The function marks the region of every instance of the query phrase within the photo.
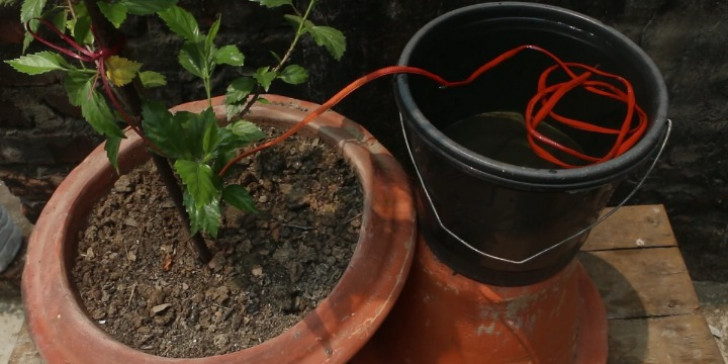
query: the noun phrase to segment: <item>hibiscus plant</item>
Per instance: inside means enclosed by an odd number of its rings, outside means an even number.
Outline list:
[[[149,150],[170,165],[183,184],[179,206],[183,206],[189,219],[191,235],[198,235],[199,230],[215,238],[221,221],[220,202],[224,202],[245,211],[256,211],[251,197],[243,186],[224,182],[224,165],[238,154],[239,150],[264,137],[263,132],[254,124],[243,118],[254,102],[264,102],[260,95],[278,81],[293,84],[304,83],[309,76],[302,66],[290,63],[294,48],[302,37],[309,36],[338,60],[345,51],[345,39],[341,32],[333,28],[314,24],[309,17],[316,0],[310,0],[302,12],[289,0],[251,0],[269,8],[285,7],[291,11],[283,17],[292,25],[293,33],[289,47],[281,57],[273,52],[274,64],[245,69],[245,56],[235,44],[218,45],[216,39],[221,23],[220,16],[204,31],[191,12],[181,7],[176,0],[69,0],[51,4],[44,0],[24,0],[21,6],[21,21],[27,27],[23,53],[32,41],[42,42],[47,50],[26,54],[7,62],[17,71],[32,75],[56,71],[65,73],[65,87],[71,104],[80,107],[84,119],[98,132],[106,137],[105,150],[110,161],[118,170],[117,155],[120,143],[126,136],[120,125],[125,125],[137,132],[146,142]],[[182,111],[171,114],[166,103],[138,96],[149,94],[142,89],[166,86],[166,79],[162,74],[145,68],[143,64],[125,57],[117,36],[126,19],[134,16],[155,16],[183,41],[178,56],[179,64],[187,71],[200,79],[204,87],[209,107],[199,114]],[[233,80],[227,88],[225,100],[228,122],[219,126],[211,107],[212,74],[222,66],[239,67],[245,76]],[[135,97],[129,101],[129,89]]]

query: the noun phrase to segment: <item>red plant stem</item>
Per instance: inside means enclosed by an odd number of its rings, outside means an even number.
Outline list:
[[[338,92],[323,104],[310,113],[305,118],[281,135],[255,147],[241,153],[231,160],[220,170],[219,175],[224,176],[232,165],[253,154],[270,147],[284,140],[337,104],[351,93],[369,82],[384,76],[396,74],[412,74],[424,76],[445,87],[455,87],[469,84],[489,70],[527,49],[542,52],[557,63],[544,71],[539,79],[537,94],[529,101],[525,116],[528,142],[535,153],[542,158],[564,168],[581,167],[561,161],[540,145],[542,143],[592,164],[603,162],[616,157],[627,151],[639,140],[646,130],[647,122],[646,114],[636,103],[634,92],[630,83],[622,77],[579,63],[566,63],[547,50],[534,45],[522,45],[507,51],[481,66],[465,79],[460,81],[448,81],[438,75],[420,68],[407,66],[389,66],[370,73],[354,81]],[[565,94],[578,87],[582,87],[591,93],[623,102],[627,105],[627,112],[619,129],[612,129],[565,117],[555,113],[553,109]],[[595,133],[616,135],[616,140],[608,153],[601,157],[593,157],[564,146],[550,139],[537,131],[537,126],[548,117],[576,129]],[[570,77],[569,81],[547,86],[546,82],[550,74],[557,69],[561,69]],[[625,87],[625,92],[605,81],[589,79],[594,75],[613,80]],[[636,127],[631,127],[635,112],[639,118]],[[573,69],[584,69],[578,76]]]
[[[106,94],[113,107],[117,110],[129,127],[137,134],[141,137],[146,144],[159,153],[158,147],[142,133],[137,119],[130,116],[121,105],[114,93],[110,83],[106,74],[105,61],[108,57],[118,54],[122,47],[121,41],[110,47],[102,47],[94,51],[86,48],[77,43],[74,39],[62,32],[50,22],[41,18],[34,18],[60,37],[71,49],[64,48],[52,43],[31,30],[27,21],[26,26],[26,30],[34,39],[55,50],[65,55],[83,62],[91,63],[95,63],[97,68],[96,79],[91,90],[95,90],[96,80],[100,78]],[[95,28],[91,27],[95,37],[98,37]]]

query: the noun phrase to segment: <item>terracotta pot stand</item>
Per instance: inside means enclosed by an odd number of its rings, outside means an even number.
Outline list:
[[[412,261],[415,236],[415,214],[407,177],[392,155],[359,125],[334,112],[327,112],[300,133],[318,136],[337,147],[358,173],[364,192],[363,221],[359,241],[348,268],[329,296],[300,322],[280,335],[252,348],[233,353],[205,358],[183,359],[166,358],[150,355],[121,344],[101,330],[86,314],[69,279],[76,252],[76,238],[95,202],[111,188],[117,176],[107,160],[103,147],[99,147],[64,180],[44,209],[30,239],[22,285],[29,330],[43,358],[49,363],[311,363],[339,363],[348,361],[370,338],[389,312],[403,286]],[[248,119],[288,126],[302,119],[307,111],[319,105],[279,96],[265,95],[271,104],[254,106]],[[118,161],[123,172],[129,171],[149,158],[142,141],[134,135],[128,134],[129,138],[123,141]],[[203,111],[206,101],[180,105],[177,110]],[[217,116],[225,115],[221,98],[215,98]]]
[[[590,364],[607,363],[607,335],[606,314],[598,291],[579,262],[575,259],[560,272],[548,279],[532,285],[517,287],[500,287],[486,285],[459,275],[436,259],[426,243],[420,239],[414,264],[410,276],[397,304],[375,336],[352,362],[357,363],[428,363],[451,364],[476,363]]]

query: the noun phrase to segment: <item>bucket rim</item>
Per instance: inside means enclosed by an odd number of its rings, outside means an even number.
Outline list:
[[[401,119],[407,126],[406,130],[414,130],[430,148],[465,172],[488,180],[526,189],[574,189],[595,187],[610,183],[629,173],[647,160],[657,148],[666,128],[668,98],[667,89],[660,71],[650,57],[630,39],[615,29],[593,18],[571,10],[551,5],[522,2],[500,2],[476,4],[453,10],[437,17],[419,29],[410,39],[403,50],[398,65],[409,65],[410,58],[421,41],[429,34],[452,24],[459,24],[477,14],[495,19],[500,18],[528,18],[565,23],[579,31],[610,40],[616,46],[623,47],[632,57],[631,62],[640,62],[643,69],[647,70],[647,78],[655,89],[656,107],[647,130],[638,143],[617,158],[593,165],[568,169],[540,169],[513,165],[480,155],[458,144],[433,125],[418,106],[409,87],[409,75],[396,75],[394,84],[396,100],[399,106]]]

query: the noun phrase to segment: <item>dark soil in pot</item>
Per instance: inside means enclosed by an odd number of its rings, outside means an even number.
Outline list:
[[[185,229],[150,163],[118,180],[112,191],[97,204],[86,229],[80,233],[79,252],[73,272],[73,280],[79,291],[81,301],[97,325],[121,342],[151,354],[170,357],[199,357],[232,352],[253,346],[279,334],[298,321],[330,292],[347,266],[357,242],[361,220],[362,193],[357,177],[335,150],[316,139],[295,137],[241,165],[240,173],[232,173],[252,192],[259,214],[242,213],[232,208],[223,208],[224,220],[218,241],[211,245],[215,256],[208,266],[202,266],[187,245]]]

